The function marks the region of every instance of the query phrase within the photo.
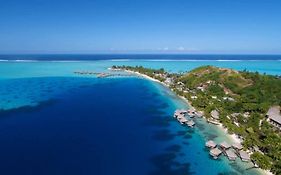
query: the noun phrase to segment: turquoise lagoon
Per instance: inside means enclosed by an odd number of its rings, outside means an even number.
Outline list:
[[[192,129],[180,126],[172,117],[173,111],[178,108],[188,108],[187,104],[166,88],[157,83],[137,77],[118,77],[99,79],[92,76],[79,76],[72,73],[77,70],[85,70],[99,72],[109,71],[107,68],[113,65],[140,65],[155,68],[164,68],[172,72],[176,72],[190,70],[201,65],[212,65],[231,68],[239,70],[247,70],[276,75],[281,75],[281,61],[179,61],[167,60],[163,61],[151,60],[100,60],[98,61],[54,61],[0,62],[0,143],[0,170],[2,174],[137,174],[259,174],[258,170],[252,168],[251,163],[243,163],[238,160],[232,163],[222,156],[219,160],[212,160],[208,154],[208,150],[204,146],[205,140],[212,139],[218,142],[225,140],[232,142],[222,131],[215,126],[207,124],[204,119],[196,119],[196,127]]]

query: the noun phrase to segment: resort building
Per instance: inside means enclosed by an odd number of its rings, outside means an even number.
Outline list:
[[[197,99],[197,96],[192,96],[189,98],[193,99]]]
[[[190,120],[185,123],[190,127],[193,127],[195,125],[194,121]]]
[[[210,150],[210,155],[213,156],[214,159],[217,159],[218,157],[222,152],[220,149],[216,148]]]
[[[210,140],[206,142],[205,145],[206,147],[210,148],[214,148],[218,145],[212,140]]]
[[[201,86],[197,87],[197,89],[202,91],[203,93],[205,91],[205,87]]]
[[[184,115],[188,112],[185,110],[176,110],[174,113],[174,117],[176,118],[180,118],[184,117]]]
[[[233,98],[229,97],[223,97],[223,100],[230,101],[235,101]]]
[[[243,149],[242,145],[239,143],[236,143],[232,144],[232,146],[235,150],[239,150]]]
[[[229,160],[230,160],[234,161],[237,157],[237,155],[233,152],[235,151],[230,150],[226,150],[225,153]]]
[[[226,142],[225,141],[221,143],[220,146],[222,149],[228,149],[232,146],[230,145]]]
[[[192,118],[196,116],[196,110],[193,108],[192,108],[188,110],[188,115]]]
[[[280,106],[274,106],[270,108],[267,113],[266,116],[269,119],[267,119],[269,123],[270,123],[274,126],[281,130],[281,121]]]
[[[213,124],[217,125],[221,124],[219,122],[219,114],[217,110],[215,110],[211,111],[210,115],[211,113],[211,118],[210,118],[207,120],[208,122]]]
[[[172,85],[173,81],[172,78],[166,78],[166,81],[165,79],[164,83],[169,86]]]
[[[241,150],[240,152],[239,150],[239,155],[241,159],[241,160],[246,162],[250,161],[250,157],[248,153],[246,152]]]
[[[216,120],[219,120],[219,112],[217,110],[213,110],[212,112],[211,110],[211,117]]]
[[[177,110],[175,111],[178,112],[180,114],[184,115],[189,111],[182,109]]]
[[[179,117],[178,120],[181,124],[184,124],[189,121],[184,117]]]

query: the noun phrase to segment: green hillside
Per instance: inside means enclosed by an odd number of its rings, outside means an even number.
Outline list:
[[[227,126],[229,132],[238,134],[243,140],[243,145],[247,148],[255,152],[252,157],[263,169],[270,169],[277,174],[281,174],[281,141],[280,132],[269,124],[266,120],[265,114],[271,106],[281,105],[281,81],[279,77],[258,74],[245,71],[240,72],[229,69],[220,68],[211,66],[205,66],[192,70],[192,71],[177,77],[176,82],[182,82],[188,93],[184,93],[176,88],[175,89],[179,94],[184,96],[189,99],[193,106],[204,111],[207,118],[210,117],[210,111],[215,109],[219,111],[220,115],[220,121],[226,128]],[[195,95],[197,99],[193,99]]]

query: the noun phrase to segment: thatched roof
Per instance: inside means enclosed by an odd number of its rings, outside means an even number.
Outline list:
[[[212,118],[217,119],[219,119],[219,112],[217,110],[213,110],[212,112],[211,110],[211,114]]]
[[[249,154],[244,151],[239,151],[239,154],[242,160],[245,161],[249,161],[250,159],[250,158]]]
[[[232,147],[236,149],[241,150],[243,148],[241,144],[239,143],[236,143],[232,144]]]
[[[280,106],[274,106],[272,107],[268,110],[268,111],[266,115],[268,116],[268,118],[280,124],[281,124],[281,117],[280,110]]]
[[[210,150],[210,154],[213,156],[219,156],[222,152],[220,149],[216,148]]]
[[[224,141],[225,142],[223,142],[219,145],[223,148],[227,149],[231,147],[228,143]]]
[[[208,148],[209,147],[213,148],[216,147],[217,144],[212,140],[207,141],[205,144]]]
[[[236,159],[237,157],[237,155],[231,150],[226,150],[226,154],[229,159]]]

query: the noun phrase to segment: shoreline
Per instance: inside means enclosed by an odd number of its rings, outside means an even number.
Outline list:
[[[242,140],[238,138],[239,137],[235,134],[230,134],[228,133],[227,128],[223,127],[224,126],[220,123],[217,127],[218,128],[227,135],[230,140],[231,140],[235,143],[240,143],[241,145],[242,141]],[[140,72],[136,72],[129,70],[125,70],[125,72],[136,74],[142,77],[152,81],[154,82],[161,83],[159,84],[163,85],[169,89],[170,91],[175,92],[169,88],[166,84],[158,80],[148,76],[144,74],[138,73]],[[192,106],[190,102],[185,97],[175,94],[176,96],[182,100],[187,104],[189,108],[192,108],[196,109],[196,108]],[[204,116],[202,117],[205,119],[207,119]]]
[[[226,128],[220,123],[219,125],[216,125],[219,130],[224,133],[226,137],[230,139],[233,143],[237,143],[241,144],[242,142],[242,140],[235,134],[229,134]],[[121,71],[125,71],[125,72],[134,74],[146,79],[160,84],[167,88],[174,93],[174,92],[169,86],[162,82],[156,79],[144,74],[137,72],[129,70],[119,70]],[[186,98],[175,93],[175,94],[177,97],[185,102],[189,108],[193,108],[196,109],[196,108],[192,106],[190,102]],[[268,175],[274,175],[273,173],[268,170],[264,170],[264,169],[259,168],[257,169],[261,174]],[[206,119],[205,120],[207,119],[203,116],[202,118]],[[111,67],[110,70],[112,70]],[[206,120],[205,122],[207,122]]]

